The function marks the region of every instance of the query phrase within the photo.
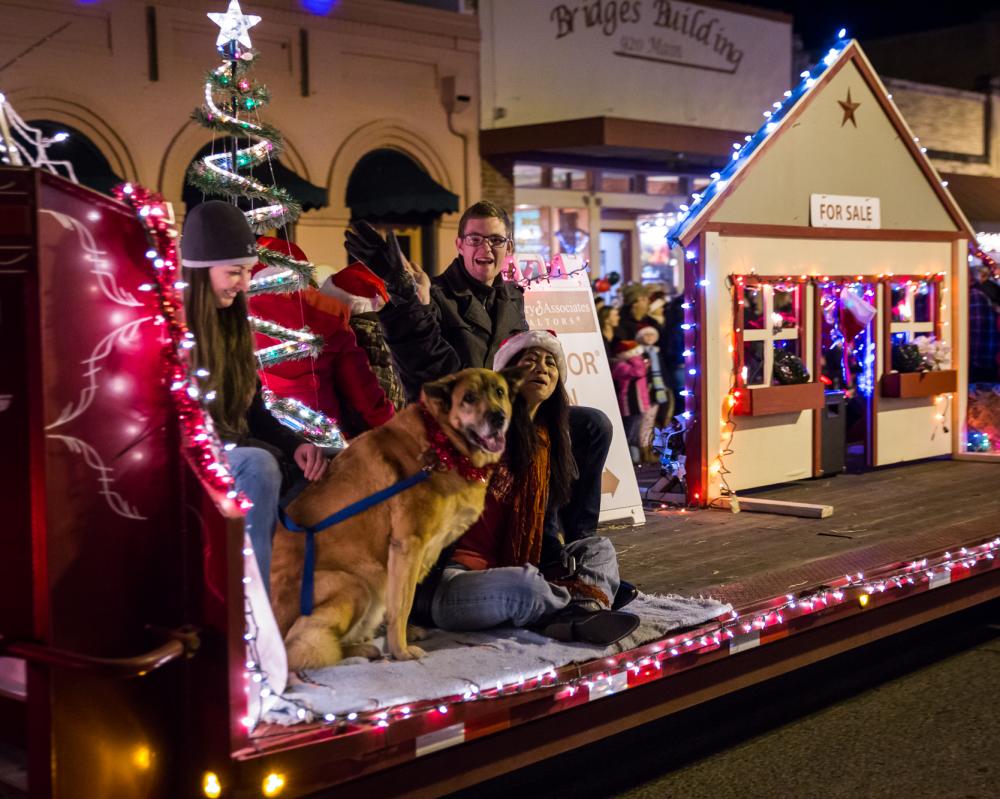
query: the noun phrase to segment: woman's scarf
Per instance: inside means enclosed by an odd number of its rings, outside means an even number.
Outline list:
[[[535,426],[537,444],[533,458],[521,485],[508,487],[508,496],[512,496],[510,519],[510,533],[505,539],[501,566],[521,566],[529,563],[538,566],[540,561],[545,518],[549,494],[550,438],[547,430],[541,426]]]

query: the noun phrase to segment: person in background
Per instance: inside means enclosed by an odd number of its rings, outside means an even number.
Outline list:
[[[665,427],[673,415],[675,400],[672,391],[666,386],[661,367],[661,351],[658,345],[659,331],[652,325],[640,329],[637,334],[637,341],[642,346],[648,367],[647,372],[650,406],[644,414],[638,437],[641,458],[641,462],[655,462],[652,444],[654,429]]]
[[[394,415],[394,408],[388,401],[369,364],[367,355],[358,345],[344,314],[349,312],[344,304],[312,287],[308,287],[295,294],[275,293],[259,294],[248,299],[252,315],[293,329],[306,328],[323,336],[323,349],[316,358],[301,358],[284,361],[259,372],[264,385],[280,397],[293,398],[332,418],[349,438],[384,423]],[[298,260],[308,260],[304,252],[294,243],[271,237],[261,237],[258,242],[263,247],[289,255]],[[277,340],[257,331],[256,344],[259,349],[273,345]]]
[[[641,284],[631,284],[624,287],[622,294],[623,302],[620,320],[615,332],[615,337],[620,340],[635,340],[638,330],[642,327],[649,325],[655,326],[656,322],[648,314],[650,304],[648,287]]]
[[[617,342],[615,358],[611,368],[620,410],[622,417],[633,463],[637,465],[640,461],[640,446],[639,435],[644,413],[651,407],[647,379],[647,365],[642,346],[635,340],[626,339]]]
[[[990,298],[990,292],[980,273],[980,279],[977,283],[970,279],[968,328],[969,332],[969,382],[997,383],[1000,378],[1000,370],[997,363],[1000,358],[1000,333],[998,329],[998,313]]]
[[[569,500],[575,465],[568,433],[569,400],[565,389],[566,359],[556,336],[548,331],[526,331],[505,341],[494,358],[496,368],[519,367],[525,376],[515,397],[504,459],[491,480],[483,514],[445,556],[444,567],[419,586],[415,603],[418,622],[428,615],[436,626],[451,630],[480,630],[502,625],[529,627],[555,639],[607,646],[630,634],[640,622],[637,616],[616,610],[635,597],[635,591],[620,597],[618,564],[614,547],[606,537],[590,536],[563,546],[544,534],[546,510],[550,496],[557,505]]]
[[[264,406],[257,374],[253,334],[249,325],[247,299],[252,267],[257,261],[255,237],[242,211],[225,201],[212,200],[197,205],[185,217],[181,242],[181,264],[183,268],[185,321],[197,342],[191,352],[193,368],[207,372],[198,382],[205,396],[212,397],[207,406],[219,436],[226,445],[236,445],[226,452],[238,489],[254,503],[246,515],[246,527],[265,587],[269,585],[271,546],[279,500],[284,486],[288,487],[301,476],[314,481],[325,475],[327,462],[320,449],[306,442],[275,419]]]
[[[991,268],[986,264],[982,264],[976,270],[975,277],[975,281],[971,282],[971,287],[979,291],[987,297],[996,310],[1000,310],[1000,285],[994,280]]]
[[[613,360],[614,356],[615,330],[620,322],[620,312],[618,308],[613,306],[603,306],[598,312],[598,320],[609,363]]]

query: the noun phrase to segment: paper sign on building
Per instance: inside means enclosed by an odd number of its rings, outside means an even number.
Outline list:
[[[880,229],[880,200],[876,197],[862,197],[816,194],[812,194],[810,212],[811,227]]]
[[[635,524],[644,524],[645,518],[635,473],[631,460],[602,337],[599,330],[596,312],[586,273],[533,284],[525,291],[525,313],[530,328],[555,331],[566,354],[568,373],[567,388],[572,404],[598,408],[608,415],[613,427],[613,439],[602,479],[601,522],[630,517]]]

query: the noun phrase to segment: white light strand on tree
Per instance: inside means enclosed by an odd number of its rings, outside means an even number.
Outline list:
[[[232,138],[232,145],[227,151],[208,155],[194,163],[188,173],[188,182],[206,194],[251,201],[251,209],[243,211],[254,230],[262,234],[272,228],[280,228],[298,219],[302,207],[283,189],[239,172],[269,162],[282,150],[281,133],[271,125],[240,117],[241,112],[254,113],[270,99],[266,88],[256,85],[249,76],[256,57],[248,31],[262,20],[259,16],[242,14],[238,0],[230,0],[227,12],[207,14],[220,28],[216,44],[225,61],[209,73],[204,86],[204,105],[192,115],[203,127]],[[277,344],[258,349],[255,353],[260,369],[265,370],[289,360],[316,357],[323,349],[323,338],[304,329],[294,329],[252,316],[249,321],[255,330],[277,340]],[[264,275],[251,281],[248,296],[297,292],[312,282],[315,271],[313,264],[264,247],[257,247],[260,263],[273,268]],[[335,421],[297,401],[268,394],[273,398],[267,405],[274,416],[318,446],[340,446],[343,437]],[[242,138],[248,139],[248,146],[240,148],[236,141]],[[254,200],[263,200],[264,206],[252,207]]]

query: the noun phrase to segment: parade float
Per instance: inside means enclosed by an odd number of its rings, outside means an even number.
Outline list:
[[[776,590],[742,602],[641,598],[642,634],[612,651],[542,652],[534,634],[509,631],[443,638],[423,662],[346,664],[316,673],[290,675],[243,531],[243,504],[206,411],[206,398],[184,354],[192,345],[180,311],[176,225],[169,204],[140,186],[125,184],[112,200],[52,174],[41,160],[0,167],[0,335],[13,344],[0,377],[0,436],[7,446],[0,487],[10,512],[0,570],[0,711],[6,738],[26,753],[27,788],[38,797],[306,796],[334,786],[341,795],[444,794],[623,731],[1000,594],[996,531],[977,529],[900,559],[869,556],[864,569],[823,575],[789,593]],[[737,318],[756,293],[767,326],[751,327],[743,342],[797,342],[806,369],[823,332],[814,332],[825,288],[862,287],[873,273],[876,295],[855,294],[877,311],[903,275],[900,306],[931,308],[930,328],[961,351],[957,313],[943,289],[962,290],[956,260],[966,229],[927,180],[925,211],[940,227],[916,237],[908,220],[904,239],[866,240],[834,255],[812,245],[814,275],[795,272],[772,245],[755,254],[752,234],[731,255],[708,228],[687,239],[692,328],[693,430],[707,438],[713,401],[728,419],[777,418],[796,447],[808,445],[810,425],[788,417],[807,412],[815,398],[742,400],[735,392],[759,387],[729,349],[723,311]],[[575,296],[587,287],[565,262],[519,278],[540,287],[533,306],[539,325],[557,322],[569,336],[592,336],[593,306]],[[933,398],[956,390],[937,382],[931,396],[906,396],[900,378],[879,397],[903,403],[882,411],[914,418],[913,452],[937,451]],[[863,61],[855,44],[842,41],[777,113],[776,125],[807,94]],[[927,321],[895,321],[883,310],[888,327],[875,329],[871,340],[884,349],[895,334],[927,332]],[[580,339],[580,394],[603,373],[602,349],[589,370],[586,339]],[[295,406],[286,422],[330,435],[330,421]],[[708,444],[688,450],[695,474],[710,471]],[[769,238],[795,242],[788,224],[753,220],[738,223],[769,225]],[[906,244],[920,263],[896,271],[891,253]],[[293,352],[311,345],[291,330],[276,345]],[[240,147],[221,150],[214,166],[239,165]],[[782,439],[772,442],[794,466],[803,457]],[[875,439],[880,458],[909,457]],[[631,484],[616,501],[634,517]],[[773,354],[763,358],[762,374],[778,370]],[[869,101],[858,83],[848,102]],[[876,359],[872,380],[892,372]],[[690,488],[710,497],[708,478]],[[730,274],[728,291],[708,292]],[[416,681],[413,666],[434,680]],[[817,243],[848,246],[833,236]],[[803,259],[804,244],[787,255]]]

